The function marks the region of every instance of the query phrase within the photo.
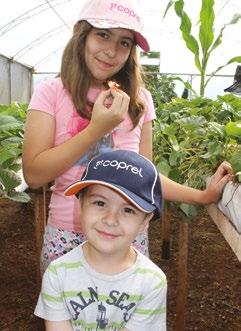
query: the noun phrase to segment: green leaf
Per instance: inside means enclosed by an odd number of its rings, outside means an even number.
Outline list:
[[[241,15],[239,14],[235,14],[229,23],[226,24],[222,27],[218,36],[213,44],[213,45],[210,51],[211,52],[216,48],[222,43],[223,32],[226,28],[229,25],[236,24],[241,17]]]
[[[168,177],[173,180],[179,183],[182,183],[183,181],[182,176],[183,178],[183,175],[181,171],[180,172],[180,167],[176,167],[172,168],[169,172]]]
[[[13,145],[15,146],[22,145],[23,141],[23,138],[21,137],[16,136],[12,136],[10,137],[5,138],[7,139],[3,139],[2,138],[1,143],[2,146],[7,145]]]
[[[214,17],[215,17],[213,8],[214,4],[214,0],[203,0],[202,3],[202,7],[200,13],[200,23],[199,38],[202,48],[203,54],[205,55],[212,44],[213,42],[214,37],[213,30]]]
[[[212,141],[208,143],[208,152],[212,155],[219,155],[221,154],[223,149],[223,144],[222,146],[219,142],[213,141]]]
[[[18,192],[14,191],[5,195],[5,198],[7,198],[16,202],[27,203],[31,200],[31,198],[27,193],[23,192]]]
[[[188,49],[194,54],[195,58],[195,64],[199,71],[200,73],[201,71],[201,64],[199,58],[199,46],[197,40],[192,36],[191,31],[192,26],[191,21],[187,14],[183,11],[184,4],[183,0],[178,0],[180,1],[175,2],[175,10],[176,14],[180,17],[181,21],[180,29],[182,33],[183,39],[185,42]]]
[[[1,147],[0,149],[0,165],[2,165],[7,161],[10,159],[16,159],[22,154],[22,150],[16,146],[15,147],[8,145]]]
[[[228,65],[232,63],[241,63],[241,56],[236,56],[232,58],[227,62],[227,63],[221,66],[220,66],[213,72],[212,73],[208,79],[205,84],[205,88],[209,82],[214,75],[222,69]]]
[[[183,84],[186,88],[194,93],[194,95],[197,95],[196,91],[192,88],[192,85],[188,82],[185,81],[181,78],[177,76],[173,76],[173,80],[177,80],[183,83]]]
[[[237,179],[240,184],[241,182],[241,172],[237,172],[239,173],[236,173]]]
[[[233,63],[241,63],[241,56],[236,56],[232,58],[227,62],[226,66],[227,65]]]
[[[168,138],[170,143],[171,143],[172,148],[176,151],[179,151],[180,149],[179,142],[178,144],[178,139],[173,135],[174,136],[169,136]]]
[[[0,169],[0,182],[4,188],[5,191],[8,192],[12,190],[16,187],[21,184],[21,180],[20,176],[17,175],[14,171],[6,169]]]
[[[240,149],[239,153],[237,153],[230,158],[230,160],[229,160],[232,166],[234,173],[240,172],[241,170],[241,161],[240,154],[241,150]]]
[[[164,160],[164,161],[159,162],[156,166],[159,172],[164,175],[167,176],[168,176],[169,170],[170,172],[170,167],[167,161]]]
[[[164,12],[163,18],[165,18],[166,15],[168,11],[171,7],[176,1],[174,0],[175,1],[170,0],[168,3],[166,8]]]
[[[180,208],[183,213],[184,213],[187,218],[192,218],[197,216],[197,207],[194,206],[190,204],[186,204],[182,203],[181,205],[180,203]]]
[[[227,135],[233,137],[241,137],[241,121],[239,121],[233,122],[231,121],[227,123],[225,127]]]
[[[210,132],[214,135],[218,135],[223,138],[224,138],[225,134],[225,126],[216,122],[209,122],[208,125],[209,132]]]
[[[13,116],[3,115],[1,113],[0,120],[0,132],[11,130],[19,130],[23,129],[23,123],[19,121],[15,118]]]
[[[173,151],[172,153],[171,151],[169,158],[169,162],[171,166],[177,166],[179,163],[180,158],[181,160],[182,154],[179,152]]]

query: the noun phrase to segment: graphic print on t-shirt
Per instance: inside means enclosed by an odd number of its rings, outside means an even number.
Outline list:
[[[92,158],[99,155],[103,153],[112,151],[114,146],[113,141],[112,134],[108,134],[103,137],[86,153],[79,159],[75,165],[87,166],[87,165]]]
[[[75,166],[87,166],[87,165],[92,158],[102,153],[112,151],[114,146],[113,137],[112,138],[112,133],[108,134],[107,134],[98,141],[90,150],[80,157],[80,158],[75,164]],[[82,117],[77,114],[73,114],[72,118],[71,119],[68,124],[68,128],[67,130],[71,137],[75,136],[78,133],[88,126],[89,122],[89,120]]]
[[[73,317],[73,324],[77,326],[81,326],[85,331],[104,330],[106,329],[115,331],[120,329],[124,327],[126,323],[130,318],[135,306],[136,306],[136,302],[132,302],[129,294],[122,292],[122,293],[117,290],[111,290],[104,300],[100,300],[101,296],[98,293],[98,287],[94,288],[90,286],[87,291],[80,291],[77,295],[78,298],[74,300],[72,298],[69,303],[72,309],[71,313]],[[93,320],[86,323],[81,317],[85,315],[85,309],[92,311]],[[116,322],[109,321],[109,314],[113,314],[113,307],[116,311]]]

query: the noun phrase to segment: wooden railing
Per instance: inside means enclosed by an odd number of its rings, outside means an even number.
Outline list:
[[[214,222],[225,239],[237,257],[240,262],[241,262],[241,234],[239,234],[232,224],[224,214],[217,208],[216,204],[211,204],[206,207],[208,213]],[[240,206],[241,208],[241,203]]]

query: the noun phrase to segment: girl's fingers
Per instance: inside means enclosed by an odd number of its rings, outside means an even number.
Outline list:
[[[113,97],[113,102],[110,108],[113,110],[115,109],[119,112],[120,111],[128,111],[128,110],[130,99],[129,97],[125,92],[117,90],[112,93]]]
[[[111,93],[110,90],[104,90],[106,91],[102,91],[98,96],[95,102],[95,104],[102,104],[103,106],[104,102],[108,96],[110,96]]]
[[[229,174],[227,175],[232,175],[233,173],[232,167],[231,164],[226,161],[225,161],[223,162],[222,162],[216,171],[214,175],[219,177],[219,176],[223,177],[222,176]]]

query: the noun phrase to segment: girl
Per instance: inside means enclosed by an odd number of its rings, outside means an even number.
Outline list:
[[[137,47],[140,46],[145,51],[149,51],[149,45],[142,32],[142,19],[134,1],[128,0],[118,0],[114,2],[107,0],[93,0],[88,2],[82,10],[79,19],[74,28],[74,32],[63,53],[61,70],[59,77],[44,82],[35,91],[30,102],[25,131],[23,162],[25,178],[30,187],[36,188],[53,181],[51,202],[49,208],[48,224],[46,228],[41,259],[43,271],[50,261],[62,255],[84,241],[79,220],[81,216],[78,211],[78,200],[73,197],[65,197],[63,191],[68,185],[81,176],[90,158],[99,153],[113,149],[126,149],[135,151],[152,160],[152,121],[155,117],[153,102],[150,93],[144,88],[139,64],[137,58]],[[209,203],[217,200],[229,178],[231,168],[228,163],[223,163],[218,169],[212,180],[210,185],[205,191],[201,191],[185,187],[161,176],[164,198],[168,200],[182,201],[189,203]],[[134,245],[143,253],[148,255],[147,233],[135,239]],[[120,85],[120,89],[108,88],[108,80],[114,80]]]

